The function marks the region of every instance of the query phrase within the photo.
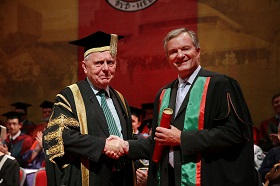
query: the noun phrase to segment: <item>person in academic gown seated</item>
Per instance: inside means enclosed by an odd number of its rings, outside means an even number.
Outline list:
[[[20,173],[20,167],[17,161],[14,157],[5,154],[0,151],[0,186],[19,186],[20,182],[20,176],[19,171]]]
[[[44,133],[44,140],[43,144],[46,156],[46,168],[48,179],[48,184],[53,186],[57,185],[96,186],[132,186],[134,181],[132,161],[127,161],[125,157],[119,158],[128,144],[120,140],[132,139],[132,132],[131,117],[128,103],[121,94],[110,86],[111,81],[115,75],[117,63],[116,59],[118,39],[123,38],[114,34],[108,34],[102,31],[98,31],[82,39],[69,43],[84,47],[84,59],[82,62],[82,67],[87,77],[83,80],[69,86],[64,89],[56,96],[52,115],[47,128]]]
[[[148,137],[150,135],[149,132],[151,124],[152,119],[153,117],[153,113],[154,103],[144,103],[142,104],[141,105],[141,110],[145,111],[144,112],[144,114],[141,125],[140,125],[139,129],[141,133],[144,137]]]
[[[141,124],[142,117],[143,111],[141,109],[131,106],[130,107],[131,115],[132,119],[132,123],[133,137],[135,139],[141,138],[143,137],[139,130],[139,128]]]
[[[40,167],[44,166],[45,161],[44,160],[44,152],[42,142],[42,135],[47,126],[49,119],[50,116],[52,112],[52,110],[54,103],[46,100],[40,104],[40,106],[42,109],[42,122],[38,124],[34,131],[32,135],[33,143],[30,149],[31,150],[29,150],[23,154],[23,159],[27,161],[28,163],[26,168],[37,169],[42,168]]]
[[[206,186],[256,186],[258,178],[256,169],[254,167],[254,155],[251,117],[240,87],[237,81],[229,76],[209,71],[200,66],[200,46],[197,36],[194,32],[185,28],[181,28],[170,31],[167,35],[164,41],[164,46],[167,58],[170,64],[178,73],[178,78],[162,88],[157,94],[154,105],[152,131],[152,138],[129,141],[129,158],[138,158],[146,155],[146,149],[152,148],[149,164],[148,179],[148,185],[175,186],[187,185]],[[164,108],[170,108],[174,111],[172,116],[170,128],[159,127],[160,119]],[[165,146],[159,163],[152,161],[153,153],[155,142]]]
[[[275,115],[272,117],[265,120],[261,122],[260,127],[260,141],[259,145],[265,153],[266,152],[267,152],[272,148],[280,145],[278,138],[277,139],[278,133],[278,128],[280,125],[280,93],[276,93],[278,94],[273,95],[271,100],[272,106],[275,112]]]
[[[29,150],[32,145],[32,139],[31,137],[27,135],[22,133],[20,129],[21,129],[22,125],[20,118],[21,118],[19,113],[13,111],[3,114],[3,115],[7,117],[7,121],[6,124],[9,129],[9,132],[3,145],[0,145],[0,150],[2,153],[10,155],[14,157],[18,162],[21,167],[26,167],[27,163],[22,157],[22,156],[25,152]]]
[[[31,136],[34,141],[36,141],[37,133],[39,132],[43,132],[46,128],[50,117],[52,112],[52,110],[54,103],[46,100],[44,101],[40,104],[40,105],[42,113],[42,119],[40,123],[36,125],[36,127],[33,131],[32,135]]]
[[[21,115],[22,126],[21,131],[23,133],[31,136],[33,132],[36,127],[36,124],[33,122],[28,120],[27,115],[28,117],[27,108],[33,105],[27,103],[21,102],[16,102],[12,104],[11,105],[15,107],[15,110],[13,111],[20,113]]]
[[[131,114],[132,120],[133,138],[134,139],[147,138],[139,131],[139,127],[141,126],[141,121],[143,117],[144,111],[138,108],[131,106],[130,107]],[[137,186],[142,186],[146,185],[148,174],[147,176],[147,171],[149,163],[149,160],[144,159],[141,159],[134,161],[135,171],[136,169],[136,174]],[[140,169],[138,168],[146,168],[144,169]]]
[[[3,153],[4,152],[0,151],[0,186],[18,186],[20,182],[20,174],[19,174],[15,174],[20,171],[20,167],[16,159],[13,157]],[[2,145],[4,140],[5,140],[6,134],[6,128],[3,126],[1,126],[0,129],[0,145]]]

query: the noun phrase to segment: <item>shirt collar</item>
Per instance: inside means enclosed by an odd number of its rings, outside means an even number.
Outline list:
[[[19,135],[20,137],[21,132],[20,129],[17,134],[12,137],[11,137],[14,141]]]
[[[87,76],[87,80],[90,85],[90,86],[93,91],[96,96],[101,89],[98,88],[94,86],[88,78]],[[105,90],[110,98],[109,86],[108,85],[105,89]]]
[[[186,82],[189,82],[187,83],[192,84],[197,75],[201,68],[200,64],[193,73],[188,77],[184,79],[183,79],[178,76],[178,82],[179,80],[178,87],[179,87]]]

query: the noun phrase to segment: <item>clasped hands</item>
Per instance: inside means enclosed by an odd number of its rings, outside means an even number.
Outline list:
[[[124,154],[128,154],[129,148],[129,143],[121,138],[117,136],[113,135],[110,135],[106,140],[105,146],[103,152],[105,154],[109,157],[114,159],[118,159],[120,157],[126,155]]]
[[[128,154],[129,150],[129,143],[121,138],[117,136],[113,135],[110,135],[106,140],[105,146],[103,152],[105,154],[109,157],[114,159],[118,159],[118,158],[127,154]],[[172,128],[168,129],[161,127],[157,127],[156,129],[155,136],[154,140],[159,142],[160,145],[169,146],[175,146],[180,145],[181,141],[181,131],[172,125],[171,127]]]

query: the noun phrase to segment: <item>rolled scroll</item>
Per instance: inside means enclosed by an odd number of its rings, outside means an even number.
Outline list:
[[[173,111],[173,110],[169,108],[165,108],[162,113],[162,117],[160,123],[160,127],[166,128],[170,128],[170,122],[172,117]],[[153,154],[152,160],[156,163],[157,163],[161,160],[162,152],[164,148],[164,146],[163,145],[159,145],[159,142],[156,142]]]

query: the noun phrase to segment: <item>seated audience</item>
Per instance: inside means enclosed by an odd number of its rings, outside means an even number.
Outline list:
[[[22,124],[20,118],[20,114],[14,111],[3,114],[3,115],[7,117],[7,121],[6,124],[9,129],[9,132],[3,145],[1,143],[0,148],[0,150],[2,153],[10,155],[14,157],[18,162],[21,167],[25,167],[27,162],[23,160],[22,156],[25,152],[29,150],[32,145],[32,139],[31,137],[27,135],[22,133],[21,130]]]
[[[139,128],[141,124],[142,116],[143,112],[142,110],[135,107],[130,106],[131,115],[132,119],[132,123],[133,137],[134,139],[138,139],[143,137],[139,130]]]
[[[42,143],[42,138],[43,134],[40,130],[37,134],[36,139],[33,144],[31,148],[26,152],[23,155],[23,159],[28,163],[26,167],[24,168],[38,169],[42,167],[44,163],[44,153]]]
[[[23,155],[23,159],[27,162],[27,166],[24,168],[33,169],[39,169],[45,166],[44,153],[43,147],[42,144],[42,139],[43,135],[42,131],[38,131],[37,134],[37,135],[33,144],[29,151],[25,152]],[[32,186],[33,185],[34,177],[36,172],[35,172],[27,175],[26,179],[26,183],[28,186]]]
[[[265,155],[260,147],[254,144],[254,158],[255,166],[256,170],[260,170],[258,169],[260,168],[263,161],[266,155]]]
[[[139,128],[140,132],[142,133],[144,137],[148,137],[149,135],[149,130],[148,125],[150,125],[152,121],[153,115],[153,111],[154,103],[143,103],[141,106],[143,107],[141,108],[144,112],[144,113],[141,126]]]
[[[271,148],[279,145],[277,138],[275,138],[277,135],[277,130],[278,126],[280,123],[280,92],[272,97],[272,106],[275,112],[275,116],[266,120],[262,121],[260,127],[260,141],[259,145],[262,149],[264,152],[268,152]]]
[[[31,136],[33,131],[34,130],[36,126],[34,122],[28,120],[27,108],[31,106],[31,104],[21,102],[17,102],[10,105],[15,106],[15,110],[13,111],[20,113],[21,115],[22,127],[21,129],[22,133],[26,134]]]
[[[133,136],[134,139],[146,138],[147,136],[146,134],[142,133],[141,133],[145,125],[148,129],[152,126],[150,124],[149,126],[146,119],[144,123],[141,122],[144,111],[140,109],[133,107],[130,106],[132,120]],[[137,160],[136,160],[134,164],[135,165],[136,173],[136,180],[137,186],[146,186],[147,184],[148,172],[149,160],[141,159]],[[150,121],[151,121],[151,119],[147,119]],[[141,129],[138,128],[140,127]]]
[[[32,134],[32,138],[34,141],[36,137],[38,132],[43,132],[46,128],[50,117],[52,112],[52,110],[54,103],[49,101],[45,101],[47,100],[43,101],[40,105],[40,106],[42,109],[42,118],[41,123],[38,124],[34,130]]]
[[[265,156],[265,155],[261,148],[258,146],[259,142],[259,129],[257,127],[253,126],[253,131],[254,147],[254,161],[256,170],[258,170],[260,167],[262,163]]]
[[[260,169],[259,167],[259,172],[261,176],[263,182],[265,182],[266,181],[265,177],[266,175],[276,163],[279,163],[280,159],[280,145],[269,150],[262,163]],[[278,127],[278,141],[280,141],[280,127]]]
[[[20,173],[20,167],[18,163],[15,158],[4,153],[0,151],[0,186],[18,186],[20,182],[20,176],[19,171]]]
[[[20,174],[19,174],[15,174],[20,171],[20,167],[17,161],[14,157],[7,155],[0,151],[0,186],[18,186],[20,181]],[[6,135],[6,128],[2,126],[0,128],[0,135],[1,133],[0,140],[0,145],[2,145],[5,139]]]

